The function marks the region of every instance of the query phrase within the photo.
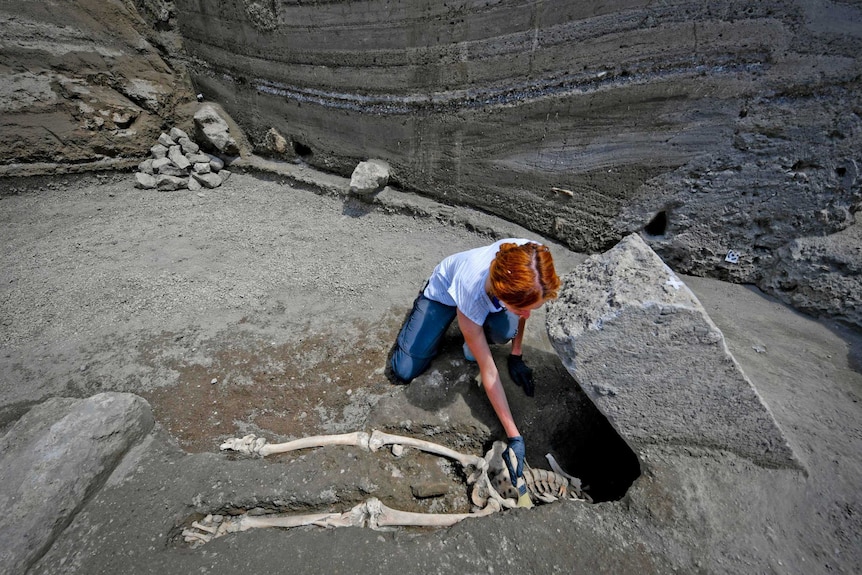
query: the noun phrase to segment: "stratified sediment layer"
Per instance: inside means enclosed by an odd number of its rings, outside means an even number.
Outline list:
[[[218,4],[179,0],[177,15],[200,91],[223,105],[247,131],[258,153],[268,153],[265,134],[272,128],[292,142],[288,152],[315,166],[348,174],[359,161],[376,156],[390,163],[394,182],[447,202],[471,204],[587,251],[604,250],[629,232],[644,231],[651,246],[678,271],[759,284],[790,300],[796,287],[769,280],[783,247],[801,237],[831,235],[852,225],[860,200],[860,118],[859,63],[862,13],[852,6],[825,3],[805,9],[791,2],[513,2],[254,2],[245,0]],[[847,300],[842,281],[817,281],[821,291],[796,298],[795,305],[811,311],[836,314],[834,302]],[[740,256],[733,262],[724,260],[730,249]]]

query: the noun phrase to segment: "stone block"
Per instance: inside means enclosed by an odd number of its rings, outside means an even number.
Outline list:
[[[3,512],[0,516],[0,573],[25,573],[45,552],[59,534],[72,520],[89,496],[103,484],[127,451],[152,429],[154,422],[149,404],[142,398],[131,393],[100,393],[87,399],[53,398],[33,408],[16,422],[0,440],[0,508]]]
[[[160,144],[156,144],[150,148],[150,153],[153,159],[157,159],[166,158],[167,154],[169,148],[159,143]]]
[[[222,118],[214,107],[208,104],[204,104],[194,115],[194,121],[198,137],[198,141],[205,142],[210,148],[229,155],[238,155],[239,151],[238,146],[234,138],[230,135],[228,123]]]
[[[638,235],[632,234],[604,254],[593,256],[563,278],[563,287],[557,300],[548,304],[547,325],[550,340],[564,364],[588,396],[638,455],[649,444],[673,448],[689,446],[734,452],[766,467],[802,468],[772,414],[729,351],[722,335],[693,293]]]
[[[186,137],[178,140],[178,144],[179,144],[184,154],[195,154],[199,152],[201,148],[194,142]]]
[[[187,188],[187,178],[168,175],[160,175],[156,177],[156,186],[159,191],[173,191]]]
[[[172,127],[169,132],[170,138],[175,142],[179,142],[183,139],[190,139],[189,135],[181,129],[177,127]]]
[[[175,165],[181,169],[186,169],[190,167],[190,163],[183,153],[179,145],[175,145],[170,147],[167,156]]]
[[[157,171],[157,174],[162,175],[168,175],[178,177],[184,177],[188,174],[187,170],[181,169],[172,163],[168,163],[160,166]]]
[[[161,133],[158,139],[158,143],[168,149],[177,143],[167,134]]]
[[[154,172],[158,172],[158,171],[162,166],[171,164],[171,160],[166,157],[161,157],[163,158],[154,159],[152,165]]]

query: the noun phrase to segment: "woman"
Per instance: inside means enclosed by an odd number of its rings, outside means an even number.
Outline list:
[[[416,299],[412,310],[399,334],[391,362],[394,374],[407,383],[424,371],[437,353],[442,336],[455,317],[465,341],[464,350],[467,359],[478,363],[483,386],[509,440],[509,446],[517,457],[517,471],[510,469],[511,477],[521,477],[524,457],[524,442],[512,416],[489,345],[513,342],[507,362],[508,370],[514,382],[523,388],[529,397],[535,392],[532,371],[522,360],[522,342],[525,323],[532,312],[557,295],[560,284],[549,248],[525,239],[504,239],[488,246],[457,253],[446,258],[436,267],[425,287]]]

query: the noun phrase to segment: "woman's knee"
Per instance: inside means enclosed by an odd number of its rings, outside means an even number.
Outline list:
[[[429,362],[427,359],[417,359],[404,352],[401,348],[396,346],[396,349],[392,356],[391,365],[393,373],[397,378],[407,384],[420,374],[427,366]]]

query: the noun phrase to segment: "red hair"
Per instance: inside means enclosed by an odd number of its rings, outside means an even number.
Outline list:
[[[524,244],[506,243],[502,244],[490,267],[490,281],[493,294],[502,301],[514,307],[525,308],[548,299],[556,298],[560,285],[560,281],[555,270],[553,259],[549,249],[545,246],[532,242]]]

